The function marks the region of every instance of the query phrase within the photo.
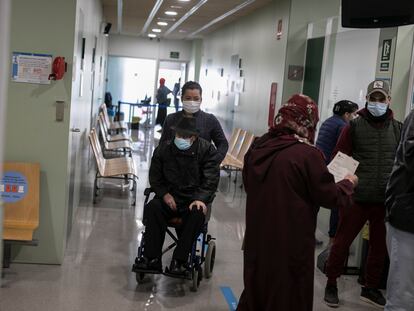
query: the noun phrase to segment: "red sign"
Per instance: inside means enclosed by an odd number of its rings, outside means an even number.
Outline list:
[[[271,86],[270,100],[269,103],[269,112],[268,125],[269,127],[273,126],[273,122],[274,122],[276,106],[277,90],[277,83],[273,82]]]

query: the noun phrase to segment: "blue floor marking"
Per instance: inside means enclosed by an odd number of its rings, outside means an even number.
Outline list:
[[[230,287],[222,286],[221,285],[220,289],[225,299],[229,306],[229,310],[231,311],[235,311],[237,308],[238,303],[236,298],[231,288]]]

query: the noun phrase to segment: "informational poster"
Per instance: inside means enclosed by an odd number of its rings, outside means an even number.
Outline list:
[[[12,61],[12,81],[17,82],[40,84],[50,84],[49,75],[51,74],[52,60],[52,55],[40,54],[27,53],[13,52]]]
[[[12,203],[17,202],[21,200],[26,196],[28,189],[28,185],[27,178],[19,172],[11,171],[5,171],[0,181],[0,197],[3,202],[8,203]]]

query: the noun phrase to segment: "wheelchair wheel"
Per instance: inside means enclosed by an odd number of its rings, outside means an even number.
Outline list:
[[[204,274],[205,278],[210,278],[212,275],[213,270],[215,261],[216,246],[214,241],[212,240],[211,239],[208,243],[208,246],[205,258],[204,267]]]
[[[138,284],[142,284],[144,282],[145,274],[146,273],[138,272],[136,274],[136,280]]]
[[[195,267],[192,274],[192,285],[190,289],[194,292],[197,292],[199,286],[203,276],[202,274],[203,274],[202,268],[199,266],[197,267]]]

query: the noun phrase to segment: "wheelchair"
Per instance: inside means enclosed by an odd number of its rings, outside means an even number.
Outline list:
[[[139,259],[143,256],[145,245],[145,233],[143,230],[141,241],[138,247],[137,257],[135,258],[135,262],[132,267],[132,272],[136,273],[136,280],[138,284],[144,283],[145,274],[162,274],[170,277],[189,280],[191,283],[190,289],[195,292],[197,291],[201,281],[204,277],[208,279],[212,276],[215,260],[216,250],[215,239],[208,232],[208,226],[209,212],[206,216],[206,220],[197,239],[193,243],[191,251],[188,257],[188,261],[186,265],[187,269],[186,273],[183,275],[170,274],[167,266],[162,272],[148,271],[143,272],[136,268]],[[172,238],[173,242],[162,250],[162,256],[176,246],[178,241],[178,236],[170,229],[179,229],[182,223],[182,219],[177,217],[178,218],[172,218],[168,223],[166,233]],[[147,204],[151,194],[153,192],[151,188],[147,188],[144,192],[145,199],[144,208]],[[208,206],[208,211],[211,211],[211,203]]]

